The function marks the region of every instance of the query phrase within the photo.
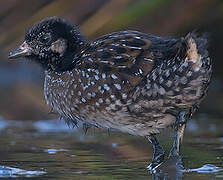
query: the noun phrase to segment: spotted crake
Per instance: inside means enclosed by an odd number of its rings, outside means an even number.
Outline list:
[[[88,41],[85,37],[81,35],[77,28],[65,20],[57,17],[49,17],[37,23],[27,31],[24,43],[18,48],[9,54],[9,58],[25,57],[40,64],[45,69],[45,81],[44,90],[46,101],[56,111],[70,123],[76,124],[80,121],[90,126],[93,126],[117,130],[135,135],[144,136],[153,144],[154,154],[150,169],[157,167],[164,160],[164,150],[158,142],[155,136],[160,130],[174,125],[175,135],[175,141],[169,156],[174,156],[179,155],[179,149],[187,119],[193,114],[206,94],[210,80],[212,68],[211,67],[211,62],[206,49],[207,41],[205,38],[200,38],[193,34],[189,34],[183,38],[173,38],[161,37],[134,31],[124,31],[111,33],[98,38],[92,41]]]

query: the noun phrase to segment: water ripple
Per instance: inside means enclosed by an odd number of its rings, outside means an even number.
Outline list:
[[[210,164],[207,164],[203,165],[203,166],[199,168],[191,169],[186,170],[186,172],[190,172],[205,173],[212,173],[223,172],[223,168],[215,166],[215,165]]]
[[[0,166],[0,178],[18,177],[22,176],[25,177],[33,177],[45,174],[47,173],[44,171],[29,171],[17,168],[15,168],[4,166]]]

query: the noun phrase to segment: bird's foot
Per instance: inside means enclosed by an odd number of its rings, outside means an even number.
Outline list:
[[[165,154],[165,152],[161,145],[159,143],[157,139],[154,135],[153,135],[149,137],[149,141],[151,142],[153,146],[154,152],[152,160],[152,162],[148,167],[148,168],[151,172],[155,170],[155,169],[161,165],[164,160]]]
[[[176,156],[174,157],[169,157],[166,161],[155,167],[152,171],[150,169],[150,173],[152,174],[153,179],[173,179],[182,180],[184,171],[186,169],[184,169],[181,156]]]
[[[165,154],[164,149],[163,152],[159,153],[161,154],[156,155],[154,154],[155,157],[153,159],[150,165],[147,167],[150,172],[154,172],[156,169],[157,168],[162,164],[164,160]]]

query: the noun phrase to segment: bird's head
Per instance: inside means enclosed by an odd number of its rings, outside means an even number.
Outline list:
[[[13,59],[23,57],[33,60],[41,64],[45,70],[60,71],[64,71],[68,70],[71,66],[75,65],[75,55],[85,46],[86,42],[84,38],[79,32],[76,27],[71,24],[65,20],[57,17],[49,17],[33,25],[26,33],[24,42],[16,49],[9,53],[9,59]]]

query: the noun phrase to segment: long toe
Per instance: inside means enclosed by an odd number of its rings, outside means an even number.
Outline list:
[[[161,165],[164,160],[165,154],[165,152],[163,151],[158,154],[154,154],[154,155],[153,159],[151,163],[147,168],[151,171],[153,171]]]

